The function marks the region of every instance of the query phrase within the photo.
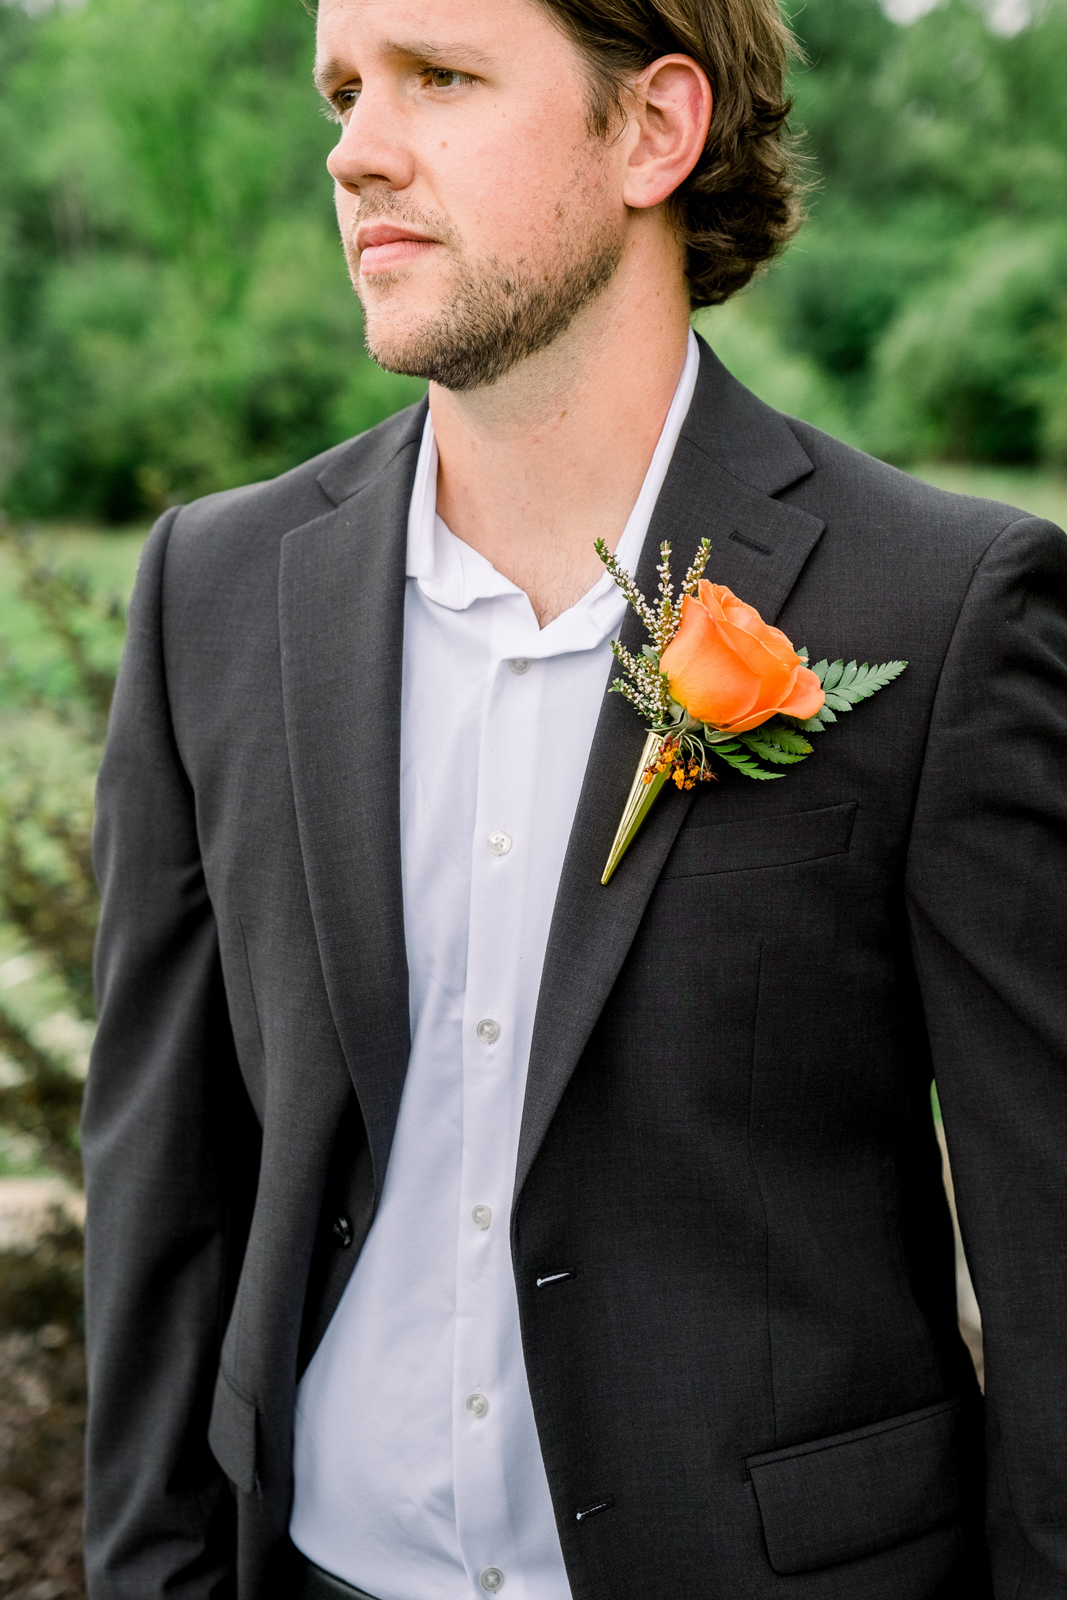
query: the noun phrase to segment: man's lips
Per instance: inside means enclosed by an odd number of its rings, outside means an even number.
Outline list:
[[[418,234],[410,229],[384,222],[366,222],[357,228],[355,236],[356,248],[359,254],[359,268],[362,276],[390,271],[437,247],[437,241]]]

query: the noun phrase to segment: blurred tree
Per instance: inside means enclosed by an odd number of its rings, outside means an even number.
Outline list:
[[[0,496],[13,512],[126,519],[176,500],[278,472],[376,421],[422,388],[379,372],[363,352],[359,319],[336,238],[323,159],[333,134],[313,109],[311,19],[297,0],[61,0],[0,0]],[[968,457],[1067,460],[1064,250],[1053,236],[1067,229],[1067,0],[1035,0],[1011,22],[1009,0],[945,0],[906,27],[886,15],[907,1],[808,0],[793,19],[809,57],[795,77],[796,113],[819,177],[810,220],[797,243],[741,303],[742,318],[710,320],[744,356],[743,321],[761,390],[810,396],[809,412],[878,452],[904,459],[919,451]],[[1032,265],[1019,273],[997,265],[1014,248]],[[939,334],[927,365],[923,329]],[[967,356],[947,343],[966,338]]]
[[[379,372],[363,351],[360,320],[338,244],[324,159],[332,135],[317,113],[310,78],[314,27],[297,0],[159,0],[147,10],[138,0],[90,0],[29,19],[18,6],[0,4],[0,162],[2,353],[6,376],[0,410],[8,508],[19,512],[79,514],[121,520],[203,492],[277,473],[376,421],[420,393],[423,386]]]
[[[860,443],[900,460],[925,455],[1004,460],[1067,459],[1058,401],[1067,383],[1063,341],[1055,338],[1067,297],[1067,3],[1045,0],[1011,37],[995,31],[978,5],[948,0],[906,27],[891,21],[876,0],[814,0],[793,18],[810,62],[796,75],[797,122],[804,130],[820,178],[810,221],[791,252],[754,291],[754,302],[786,346],[810,358],[835,384]]]

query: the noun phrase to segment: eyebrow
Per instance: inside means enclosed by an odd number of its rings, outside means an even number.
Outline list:
[[[387,41],[381,53],[403,60],[453,63],[458,67],[466,66],[489,68],[493,63],[491,57],[469,43],[452,43],[417,39],[401,41]],[[329,98],[332,89],[354,75],[340,59],[331,58],[316,65],[313,76],[316,87],[325,98]]]

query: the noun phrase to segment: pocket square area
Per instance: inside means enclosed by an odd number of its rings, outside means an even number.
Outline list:
[[[686,877],[790,865],[843,853],[849,849],[858,802],[852,800],[835,805],[797,813],[683,827],[663,869],[663,877]]]

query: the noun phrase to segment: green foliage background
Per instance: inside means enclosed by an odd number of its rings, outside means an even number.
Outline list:
[[[0,3],[0,451],[5,503],[11,511],[124,519],[221,487],[269,476],[375,422],[420,392],[420,386],[378,372],[363,353],[359,320],[338,246],[324,159],[332,138],[310,85],[314,24],[295,0],[90,0],[30,13],[21,4]]]
[[[1036,0],[1031,13],[948,0],[906,27],[891,21],[875,0],[811,0],[794,18],[809,61],[795,76],[796,124],[805,131],[815,184],[810,219],[790,253],[738,305],[720,314],[725,354],[758,387],[760,365],[778,355],[794,364],[768,381],[784,390],[782,402],[877,454],[902,462],[937,459],[1067,464],[1067,7],[1062,0]],[[753,323],[771,347],[760,357],[751,344]]]
[[[310,82],[313,22],[299,0],[0,0],[0,498],[12,513],[127,521],[204,492],[272,474],[373,423],[418,392],[419,385],[378,372],[363,353],[359,319],[340,255],[323,161],[334,132],[319,116]],[[979,0],[948,0],[907,27],[890,20],[876,0],[810,0],[793,18],[809,62],[795,73],[795,119],[812,161],[811,219],[787,257],[736,303],[702,320],[730,365],[769,398],[889,458],[1067,464],[1067,0],[1036,0],[1030,22],[1006,36],[1003,9],[987,17]]]

